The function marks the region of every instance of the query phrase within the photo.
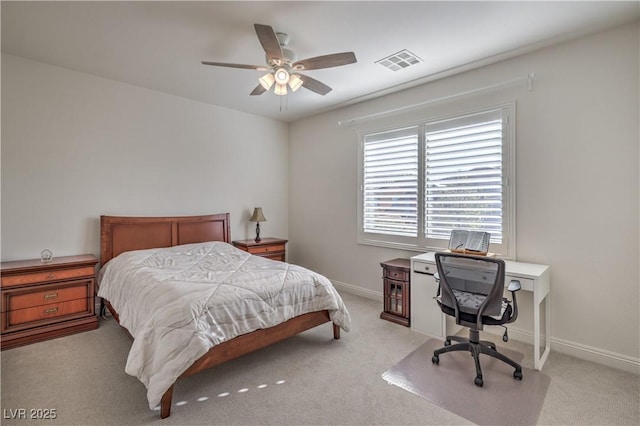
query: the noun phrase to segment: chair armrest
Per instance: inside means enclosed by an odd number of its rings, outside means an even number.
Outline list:
[[[516,320],[518,316],[518,309],[516,297],[516,292],[521,289],[521,284],[519,280],[511,280],[508,287],[508,291],[510,291],[512,295],[512,301],[513,311],[511,316],[507,323],[510,323]]]
[[[436,283],[438,284],[437,291],[435,298],[437,299],[441,297],[441,287],[439,283],[440,280],[438,272],[435,272],[433,276]]]
[[[521,288],[521,284],[519,280],[511,280],[508,287],[508,291],[513,292],[519,291]]]

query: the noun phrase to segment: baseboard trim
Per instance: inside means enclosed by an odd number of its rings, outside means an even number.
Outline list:
[[[551,336],[551,352],[555,351],[581,359],[604,365],[638,375],[640,375],[640,358],[636,358],[594,347],[558,338]],[[358,286],[338,281],[331,280],[337,290],[341,290],[351,294],[382,302],[383,296],[383,292],[366,289]],[[533,345],[534,341],[533,333],[528,331],[509,326],[509,337],[515,340]]]
[[[556,352],[604,365],[638,375],[640,375],[640,359],[635,358],[594,347],[562,339],[551,337],[551,348],[552,352]],[[508,326],[509,338],[518,341],[533,345],[534,341],[533,333],[528,331]],[[488,333],[502,335],[502,329],[496,329],[495,333],[489,329],[484,329]],[[541,336],[542,343],[545,336]]]
[[[605,365],[631,373],[640,375],[640,359],[627,356],[602,349],[580,344],[562,339],[551,337],[551,345],[552,351],[556,350],[561,353],[574,356],[583,359]]]
[[[383,293],[380,291],[376,291],[367,289],[357,286],[334,280],[330,280],[338,291],[342,290],[348,293],[352,294],[366,298],[382,302],[383,298]]]

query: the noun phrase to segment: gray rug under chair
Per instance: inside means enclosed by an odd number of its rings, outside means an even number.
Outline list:
[[[390,383],[428,400],[474,423],[481,425],[536,425],[551,378],[540,371],[523,368],[523,380],[515,380],[513,376],[513,368],[503,362],[482,354],[480,360],[482,366],[484,383],[482,388],[473,384],[476,375],[474,362],[470,353],[465,351],[447,353],[440,356],[439,365],[434,365],[431,360],[434,350],[442,346],[442,341],[430,339],[391,368],[383,373],[381,377]],[[524,358],[522,354],[498,347],[499,351],[518,362]]]

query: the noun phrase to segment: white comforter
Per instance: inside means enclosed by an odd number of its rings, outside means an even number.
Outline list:
[[[340,296],[327,278],[302,267],[251,255],[224,242],[208,242],[160,249],[139,250],[124,253],[109,261],[100,272],[99,296],[109,301],[119,315],[120,322],[134,338],[125,369],[128,374],[135,376],[147,386],[147,397],[151,410],[158,405],[164,393],[188,367],[215,345],[246,333],[274,326],[304,313],[328,309],[333,322],[348,332],[350,327],[350,316]]]

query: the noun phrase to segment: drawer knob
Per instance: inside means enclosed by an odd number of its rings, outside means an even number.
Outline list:
[[[44,300],[48,300],[57,299],[58,295],[58,293],[50,293],[52,294],[48,294],[44,295]]]
[[[49,308],[44,311],[44,314],[52,314],[58,312],[58,307],[52,307],[54,308]]]
[[[52,279],[55,278],[55,274],[54,273],[50,273],[47,277],[48,279]]]

